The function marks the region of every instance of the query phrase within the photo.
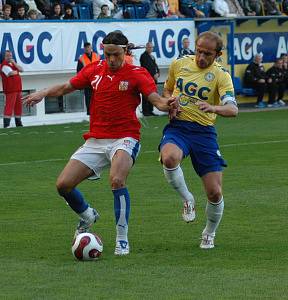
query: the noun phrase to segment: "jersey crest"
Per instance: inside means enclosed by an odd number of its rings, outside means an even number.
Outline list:
[[[119,91],[124,91],[128,90],[129,82],[127,81],[120,81],[119,86]]]

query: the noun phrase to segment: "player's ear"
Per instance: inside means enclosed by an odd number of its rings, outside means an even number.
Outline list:
[[[222,51],[218,51],[220,52],[217,52],[216,56],[217,58],[221,56],[222,55]]]

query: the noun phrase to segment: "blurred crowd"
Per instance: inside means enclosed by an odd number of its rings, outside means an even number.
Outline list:
[[[55,19],[72,19],[83,18],[77,14],[77,7],[83,5],[88,7],[90,14],[85,16],[85,18],[92,19],[107,19],[112,18],[116,19],[127,18],[136,18],[128,8],[132,6],[143,7],[140,18],[192,18],[215,17],[231,17],[288,15],[288,0],[193,0],[97,0],[24,0],[0,0],[0,20],[20,20]]]

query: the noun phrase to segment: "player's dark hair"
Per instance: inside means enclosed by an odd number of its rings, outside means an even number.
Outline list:
[[[223,48],[223,41],[221,37],[216,33],[210,31],[206,31],[199,34],[196,40],[196,44],[197,46],[197,42],[201,39],[208,39],[216,42],[216,49],[215,49],[217,53],[221,52]]]
[[[111,32],[104,38],[102,42],[105,46],[105,44],[124,45],[127,46],[128,44],[128,40],[127,38],[122,32],[118,31],[114,31],[112,32]]]
[[[84,43],[84,48],[87,48],[85,47],[91,46],[91,43],[87,42]]]

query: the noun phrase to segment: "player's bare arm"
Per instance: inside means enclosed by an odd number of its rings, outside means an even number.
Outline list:
[[[163,91],[163,95],[164,97],[168,97],[168,98],[172,96],[173,92],[173,90],[170,90],[165,87],[164,87]]]
[[[212,105],[206,102],[202,101],[195,102],[197,103],[195,104],[198,105],[199,109],[207,113],[214,113],[223,117],[236,117],[238,114],[238,108],[235,104],[229,103],[228,103],[224,105]]]
[[[43,98],[48,97],[56,97],[64,95],[69,93],[75,90],[75,88],[69,83],[71,82],[67,82],[59,85],[55,85],[51,87],[35,92],[26,96],[22,98],[24,102],[24,104],[28,106],[32,106],[40,102]]]
[[[155,93],[151,93],[147,98],[149,102],[150,102],[160,110],[163,111],[169,111],[169,114],[171,114],[171,112],[176,116],[179,107],[179,103],[177,97],[161,97],[159,94]]]

